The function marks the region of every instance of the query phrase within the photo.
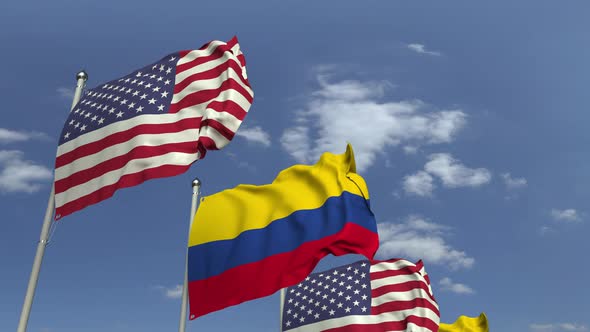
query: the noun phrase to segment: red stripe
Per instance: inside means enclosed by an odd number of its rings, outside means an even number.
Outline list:
[[[438,331],[440,325],[427,318],[410,315],[403,321],[390,322],[391,321],[368,325],[369,324],[353,324],[341,327],[323,330],[323,332],[372,332],[395,331],[407,331],[407,324],[412,323],[418,326],[426,328],[434,332]]]
[[[128,141],[138,135],[147,134],[156,134],[173,133],[189,129],[200,128],[201,117],[197,118],[188,118],[173,123],[159,124],[142,124],[123,131],[112,134],[94,142],[83,145],[69,152],[62,154],[56,158],[56,169],[72,162],[77,159],[102,151],[104,149],[114,145]]]
[[[248,113],[238,104],[234,101],[230,100],[224,101],[220,101],[214,100],[207,105],[207,109],[211,109],[219,112],[223,112],[231,114],[239,120],[243,120]]]
[[[310,274],[320,259],[329,254],[338,256],[350,253],[356,253],[364,255],[368,258],[372,258],[378,247],[378,235],[354,223],[346,223],[342,230],[335,234],[316,241],[311,241],[303,244],[293,251],[271,256],[257,262],[241,265],[226,271],[222,274],[205,279],[189,282],[190,320],[205,314],[247,301],[269,295],[282,288],[297,284]]]
[[[425,299],[421,298],[417,298],[407,301],[393,300],[371,308],[371,314],[376,315],[389,312],[405,310],[417,308],[425,308],[429,309],[434,312],[437,316],[441,316],[440,315],[439,309],[429,301]]]
[[[200,90],[186,95],[183,99],[176,103],[171,104],[169,110],[170,113],[175,113],[187,107],[204,103],[208,101],[211,101],[219,96],[223,91],[230,90],[234,90],[243,95],[246,100],[250,103],[252,103],[253,99],[249,92],[244,89],[240,84],[233,79],[229,78],[222,83],[220,87],[212,89],[206,90]]]
[[[239,64],[229,58],[226,62],[220,64],[216,67],[205,71],[196,73],[186,77],[182,82],[175,84],[174,89],[174,95],[185,89],[187,86],[196,81],[205,80],[224,77],[228,76],[228,71],[230,67],[236,73],[243,83],[249,86],[247,80],[243,77],[242,72],[243,68]]]
[[[411,291],[409,290],[420,288],[426,291],[431,299],[434,300],[434,299],[430,293],[430,290],[428,289],[428,285],[421,281],[409,281],[401,283],[386,285],[372,290],[372,297],[374,298],[385,294],[391,292],[400,292]]]
[[[74,212],[82,209],[88,206],[99,202],[111,197],[117,189],[134,186],[142,183],[146,180],[173,176],[184,173],[191,165],[164,165],[162,166],[143,170],[139,172],[125,175],[122,177],[114,184],[102,187],[98,190],[92,193],[75,200],[67,203],[62,206],[56,208],[55,216],[55,220],[58,220]]]
[[[213,53],[208,56],[203,56],[195,58],[195,59],[177,66],[176,71],[176,75],[191,68],[196,66],[222,57],[224,52],[230,52],[231,48],[234,47],[238,40],[231,39],[227,44],[223,45],[223,44],[216,47],[213,51]],[[209,44],[207,44],[200,49],[201,50],[205,49]]]
[[[94,166],[78,172],[55,182],[55,193],[58,194],[78,185],[82,184],[99,177],[113,170],[121,169],[131,161],[135,159],[142,159],[166,154],[172,152],[177,152],[193,154],[197,154],[197,144],[193,141],[188,142],[183,142],[166,144],[158,146],[138,146],[134,148],[126,154],[109,159]]]
[[[402,275],[420,274],[420,270],[423,268],[423,264],[420,260],[415,266],[408,266],[401,268],[397,270],[388,270],[375,272],[371,272],[371,280],[375,280],[384,278],[397,276]]]
[[[206,119],[202,121],[201,126],[201,132],[202,132],[206,131],[206,127],[209,127],[214,129],[228,140],[232,140],[234,136],[234,132],[229,129],[219,122],[214,119]]]

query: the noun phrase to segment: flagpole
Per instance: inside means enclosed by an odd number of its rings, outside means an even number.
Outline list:
[[[285,296],[285,288],[281,288],[280,291],[280,317],[279,321],[280,327],[279,331],[283,331],[283,324],[282,326],[283,320],[283,312]]]
[[[186,326],[187,317],[188,297],[188,278],[187,274],[188,264],[188,242],[187,244],[185,256],[185,269],[181,309],[179,325],[179,332],[185,332]],[[201,181],[196,177],[192,182],[192,186],[193,190],[191,207],[189,225],[189,238],[190,236],[190,227],[194,218],[196,211],[198,198],[200,191]]]
[[[49,233],[55,204],[54,203],[54,187],[52,182],[52,188],[49,197],[45,215],[34,261],[22,309],[17,332],[25,332],[27,327],[29,317],[36,288],[38,281],[40,269],[44,254],[49,238]],[[87,81],[88,77],[87,73],[83,70],[76,74],[77,84],[72,103],[71,110],[72,110],[79,100],[86,81]]]

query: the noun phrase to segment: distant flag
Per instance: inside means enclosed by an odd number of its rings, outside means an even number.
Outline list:
[[[204,157],[207,150],[221,149],[231,141],[248,111],[253,100],[253,93],[246,75],[245,60],[236,37],[227,42],[213,41],[196,50],[181,51],[166,56],[156,62],[122,77],[88,90],[70,113],[60,137],[55,166],[55,186],[56,220],[110,197],[120,188],[135,186],[149,179],[173,176],[185,172],[193,162]]]
[[[345,153],[340,155],[325,152],[315,166],[297,165],[283,170],[271,184],[262,186],[244,185],[203,198],[190,230],[188,258],[188,282],[190,310],[190,319],[240,303],[269,295],[283,288],[300,282],[311,272],[319,260],[329,254],[338,255],[357,253],[372,259],[378,247],[378,237],[375,218],[370,209],[368,189],[363,178],[357,174],[352,148],[349,144]]]
[[[421,260],[415,264],[401,259],[393,259],[385,261],[371,261],[365,260],[335,268],[324,272],[311,274],[301,284],[287,288],[283,308],[282,331],[307,331],[311,332],[324,331],[337,332],[417,331],[438,331],[439,319],[439,309],[431,291],[430,282]]]
[[[481,313],[478,317],[461,316],[452,324],[441,323],[440,325],[439,332],[489,332],[488,320],[485,313]]]

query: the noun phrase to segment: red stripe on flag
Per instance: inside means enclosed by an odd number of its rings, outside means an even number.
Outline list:
[[[433,296],[431,295],[429,290],[428,285],[421,281],[408,281],[402,283],[396,284],[392,284],[380,287],[372,290],[372,297],[374,298],[385,294],[391,292],[403,292],[418,288],[422,289],[428,293],[429,297],[433,300],[435,300]]]
[[[237,42],[237,39],[233,39],[225,45],[220,45],[216,47],[212,54],[206,56],[198,57],[191,61],[182,64],[177,66],[176,70],[176,74],[181,73],[194,67],[207,62],[218,59],[218,58],[222,57],[224,52],[229,52],[233,46],[234,47]],[[201,49],[204,50],[208,44]],[[186,56],[187,53],[181,56],[183,57]]]
[[[329,254],[337,256],[355,252],[364,255],[368,258],[372,258],[378,247],[378,235],[356,224],[348,222],[340,232],[316,241],[311,241],[303,244],[293,251],[271,256],[257,262],[241,265],[226,271],[222,274],[205,279],[189,282],[190,319],[253,299],[269,295],[282,288],[297,284],[310,274],[320,259]],[[281,273],[290,270],[289,274]]]
[[[420,307],[429,309],[434,312],[437,316],[441,316],[440,315],[439,309],[429,301],[425,299],[421,298],[417,298],[405,301],[395,300],[388,302],[382,304],[371,308],[371,314],[376,315],[389,312],[405,310],[412,309]]]
[[[174,104],[171,104],[169,113],[175,113],[185,108],[192,106],[201,104],[206,102],[211,101],[216,98],[224,91],[229,90],[233,90],[243,95],[246,100],[250,103],[252,103],[253,99],[249,92],[244,89],[240,84],[231,78],[224,81],[219,88],[212,89],[206,90],[201,90],[187,95],[178,102]]]
[[[174,176],[185,172],[191,165],[164,165],[162,166],[143,170],[136,173],[124,175],[114,184],[102,187],[98,190],[92,193],[67,203],[60,207],[56,208],[55,221],[74,212],[82,209],[88,206],[99,202],[113,196],[114,192],[118,189],[137,185],[151,179]]]
[[[80,158],[97,153],[108,147],[128,141],[139,135],[174,133],[189,129],[197,129],[200,127],[201,119],[199,116],[198,118],[187,118],[173,123],[159,124],[145,124],[136,126],[123,131],[112,134],[94,142],[83,145],[67,153],[62,154],[56,158],[56,169],[72,162]]]
[[[323,332],[372,332],[395,331],[407,331],[408,324],[411,323],[421,327],[427,328],[433,331],[438,331],[439,327],[438,324],[427,318],[411,315],[406,317],[404,321],[396,321],[382,322],[374,324],[353,324],[340,327],[323,330]]]
[[[185,89],[187,86],[196,81],[204,80],[208,80],[218,78],[223,75],[227,76],[227,72],[228,68],[232,68],[245,85],[249,86],[247,80],[243,77],[242,72],[243,68],[239,64],[234,61],[230,59],[225,62],[220,64],[216,67],[213,68],[206,71],[196,73],[189,76],[185,78],[174,86],[174,95]]]
[[[131,161],[137,159],[142,159],[161,155],[172,152],[176,152],[192,154],[197,154],[197,149],[194,141],[189,142],[171,143],[158,146],[138,146],[127,153],[110,159],[91,167],[73,174],[65,178],[55,182],[55,193],[57,194],[101,176],[111,171],[123,168],[127,164]]]

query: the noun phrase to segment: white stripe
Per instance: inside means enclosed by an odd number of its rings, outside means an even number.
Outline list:
[[[376,306],[389,302],[396,301],[410,301],[414,300],[418,298],[424,299],[431,303],[434,307],[439,308],[436,302],[432,300],[427,292],[422,289],[417,288],[409,291],[401,292],[392,292],[386,293],[382,295],[371,299],[371,306],[375,307]]]
[[[423,276],[417,273],[415,273],[408,275],[400,275],[383,278],[379,279],[371,280],[371,289],[375,289],[379,288],[383,286],[393,285],[410,281],[420,281],[427,285],[427,283]]]
[[[207,71],[217,67],[222,64],[231,61],[237,64],[241,68],[243,73],[244,68],[237,57],[237,54],[229,52],[224,52],[221,57],[199,64],[176,74],[175,79],[175,84],[178,84],[185,80],[189,76]]]
[[[112,134],[125,131],[138,125],[149,124],[163,124],[174,123],[184,119],[203,117],[208,112],[215,112],[210,116],[222,118],[229,123],[222,123],[229,129],[235,132],[239,127],[242,121],[229,114],[227,116],[218,114],[219,112],[205,109],[210,102],[210,100],[201,104],[195,105],[185,108],[176,113],[156,114],[149,114],[137,116],[133,118],[113,123],[104,127],[80,136],[59,146],[57,152],[57,157],[72,151],[79,147],[102,139]],[[229,100],[234,100],[243,110],[248,110],[251,104],[239,93],[232,90],[228,90],[223,92],[214,100],[222,102]]]
[[[206,48],[202,50],[194,50],[189,52],[177,62],[177,66],[180,65],[187,63],[196,59],[196,58],[208,56],[212,54],[218,46],[222,45],[226,45],[228,43],[221,41],[217,40],[213,40],[215,41],[210,42]]]
[[[198,154],[189,154],[176,152],[172,152],[159,156],[141,159],[134,159],[122,168],[114,170],[92,180],[77,186],[71,188],[64,192],[55,195],[56,207],[60,207],[65,204],[89,194],[103,187],[116,183],[123,175],[136,173],[140,171],[165,165],[188,165],[198,159]]]
[[[199,128],[194,129],[188,129],[183,131],[171,133],[149,134],[144,134],[136,136],[129,140],[115,145],[110,146],[98,152],[75,160],[68,164],[61,166],[55,170],[55,181],[63,179],[80,171],[93,167],[98,164],[103,162],[126,154],[136,147],[145,146],[158,146],[171,143],[177,143],[195,141],[199,135]]]
[[[409,315],[428,318],[438,325],[440,321],[440,318],[430,310],[423,308],[415,308],[401,311],[389,312],[376,315],[354,315],[331,319],[322,321],[297,328],[286,330],[284,331],[303,332],[313,332],[322,331],[327,329],[340,327],[353,324],[358,324],[371,325],[386,322],[404,321]],[[416,326],[415,328],[408,331],[431,331],[428,329]],[[289,318],[283,318],[288,322]],[[407,330],[399,330],[403,332]]]
[[[393,262],[382,262],[372,265],[371,264],[370,271],[371,273],[378,272],[395,270],[399,270],[403,269],[407,267],[413,267],[417,266],[413,263],[403,259]]]
[[[215,128],[207,126],[202,126],[204,127],[201,127],[200,137],[207,137],[211,139],[215,142],[215,146],[219,149],[220,149],[227,145],[230,141],[217,131]]]
[[[127,120],[119,121],[82,135],[70,141],[64,143],[58,147],[57,157],[58,157],[79,147],[102,139],[112,134],[125,131],[138,125],[149,124],[163,124],[174,123],[184,119],[198,117],[203,115],[196,113],[194,109],[175,113],[157,114],[147,114],[134,117]],[[202,108],[207,107],[204,102]]]
[[[230,67],[219,76],[214,78],[208,79],[203,79],[197,80],[192,82],[188,85],[182,90],[174,94],[171,103],[175,104],[181,101],[185,97],[190,94],[200,91],[207,90],[214,90],[219,88],[226,81],[232,78],[253,97],[253,91],[246,85],[242,81],[239,76],[234,70],[233,68]]]

